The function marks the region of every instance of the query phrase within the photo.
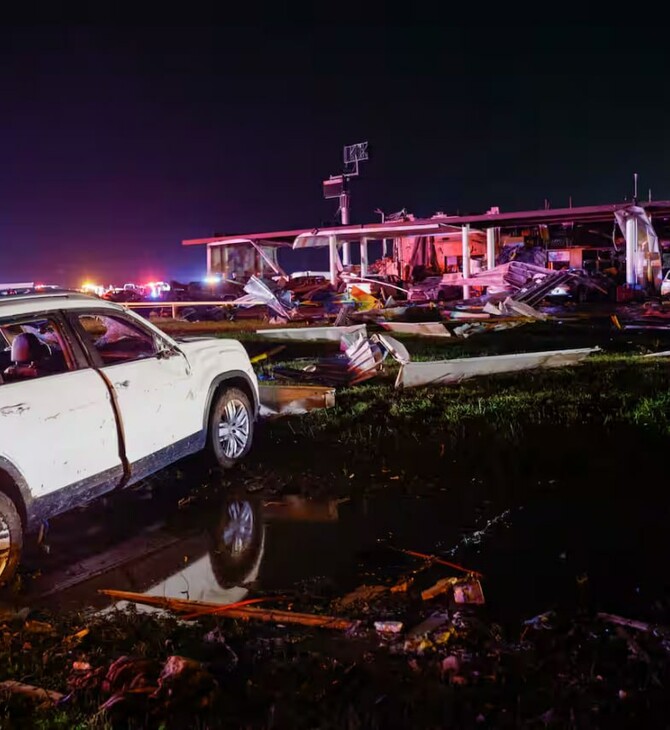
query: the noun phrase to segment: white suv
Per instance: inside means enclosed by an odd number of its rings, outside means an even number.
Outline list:
[[[235,339],[189,338],[174,340],[147,321],[113,303],[74,293],[0,297],[0,585],[11,579],[20,560],[24,532],[35,529],[48,518],[112,490],[126,487],[191,453],[207,449],[221,467],[231,467],[250,451],[259,402],[257,380],[245,350]]]

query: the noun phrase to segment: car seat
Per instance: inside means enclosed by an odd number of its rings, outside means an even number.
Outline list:
[[[47,374],[49,372],[45,362],[51,353],[49,346],[44,343],[33,333],[20,333],[13,339],[11,347],[11,360],[13,364],[5,369],[4,374],[9,379],[32,378]]]

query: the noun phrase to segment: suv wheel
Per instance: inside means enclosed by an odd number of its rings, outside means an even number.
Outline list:
[[[23,545],[23,530],[20,516],[13,501],[5,494],[0,491],[0,586],[8,584],[15,575],[21,556]]]
[[[240,461],[249,451],[252,444],[254,420],[253,411],[247,395],[238,388],[229,388],[217,393],[211,411],[209,427],[209,447],[219,465],[224,468],[230,468]]]

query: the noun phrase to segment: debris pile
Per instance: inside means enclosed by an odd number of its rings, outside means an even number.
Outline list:
[[[330,357],[318,358],[311,361],[301,369],[293,367],[274,366],[273,375],[280,380],[315,383],[331,387],[352,386],[374,378],[381,370],[384,361],[388,354],[397,359],[404,354],[404,359],[409,361],[409,356],[403,345],[390,337],[382,335],[373,335],[369,338],[364,327],[345,331],[340,338],[340,354]],[[347,330],[350,328],[337,328]]]
[[[395,384],[396,388],[430,385],[456,384],[468,378],[542,368],[553,368],[577,364],[591,354],[599,351],[599,347],[570,349],[480,357],[458,358],[435,361],[413,361],[408,351],[402,343],[387,334],[375,334],[368,336],[365,326],[355,327],[323,328],[306,328],[287,331],[296,339],[312,339],[312,330],[317,330],[318,337],[325,338],[331,335],[340,337],[340,354],[335,356],[313,359],[301,368],[276,365],[272,370],[273,377],[281,381],[316,384],[335,388],[355,385],[373,378],[381,372],[384,361],[389,354],[400,366]],[[386,327],[392,331],[409,332],[414,327],[425,327],[430,324],[430,331],[446,337],[450,335],[442,323],[425,323],[416,326],[407,324],[406,328],[395,324]],[[465,323],[456,328],[463,336],[467,336],[467,328],[478,327],[482,324]],[[499,323],[491,328],[504,327],[506,323]]]
[[[483,305],[491,303],[495,306],[485,314],[535,318],[539,315],[535,310],[548,297],[571,297],[580,301],[589,292],[597,291],[607,295],[612,281],[574,269],[552,270],[540,265],[515,259],[464,278],[460,273],[420,276],[410,284],[389,276],[361,277],[349,271],[341,271],[338,285],[334,286],[322,276],[307,276],[295,279],[282,278],[278,281],[264,280],[252,275],[243,287],[244,295],[221,304],[229,319],[247,310],[276,323],[301,322],[326,322],[341,325],[352,322],[416,321],[417,313],[437,310],[445,320],[460,318],[477,319]],[[473,288],[478,296],[467,301],[469,306],[462,303],[464,285]],[[212,318],[212,306],[203,308],[202,318]],[[191,319],[198,316],[189,310],[188,315]],[[528,305],[520,312],[520,304]],[[458,313],[458,306],[466,310]],[[504,300],[505,305],[495,309]]]
[[[49,689],[11,679],[0,683],[0,703],[26,726],[37,725],[37,713],[58,711],[80,717],[94,716],[113,726],[267,726],[271,718],[277,726],[313,727],[317,718],[304,710],[317,696],[325,717],[342,726],[338,708],[355,707],[357,725],[392,726],[395,717],[411,715],[417,726],[438,726],[442,723],[492,727],[515,726],[662,726],[669,706],[665,688],[670,678],[670,629],[604,612],[563,614],[550,610],[504,628],[488,617],[480,573],[435,556],[409,550],[399,551],[421,562],[408,564],[409,571],[385,585],[362,585],[309,613],[291,608],[297,597],[265,597],[224,605],[120,591],[101,591],[110,597],[169,611],[180,619],[176,622],[156,614],[123,613],[94,618],[89,628],[62,640],[52,628],[36,633],[4,624],[4,646],[22,660],[29,640],[39,653]],[[165,637],[149,645],[136,639],[160,629]],[[259,602],[290,603],[288,609],[258,607]],[[64,671],[53,673],[56,660]]]

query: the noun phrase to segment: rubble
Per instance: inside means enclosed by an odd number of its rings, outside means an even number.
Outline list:
[[[365,336],[365,328],[343,333],[340,338],[340,344],[341,354],[333,357],[317,359],[302,370],[286,367],[274,367],[273,374],[277,377],[284,379],[318,383],[333,387],[358,384],[376,376],[380,369],[383,357],[380,347]]]
[[[261,304],[265,305],[282,319],[287,320],[293,318],[293,312],[281,303],[277,297],[262,280],[257,277],[252,275],[249,280],[244,286],[245,295],[234,300],[231,304],[235,306],[247,307],[254,306]]]
[[[260,417],[267,417],[281,415],[296,415],[305,413],[312,410],[333,407],[335,403],[335,392],[334,388],[310,385],[268,385],[261,383],[259,387],[260,404]]]
[[[0,681],[0,695],[19,695],[27,698],[36,703],[43,709],[49,709],[63,700],[65,696],[64,694],[25,683],[12,680]]]

